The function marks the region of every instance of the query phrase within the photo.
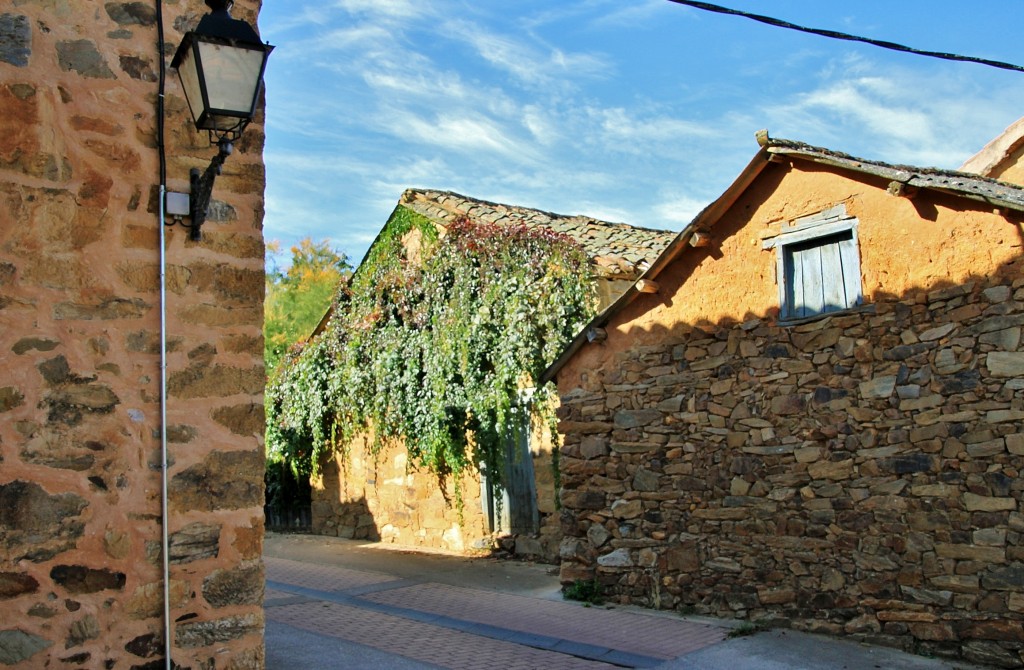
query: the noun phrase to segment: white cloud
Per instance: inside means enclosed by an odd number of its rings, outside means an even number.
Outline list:
[[[791,102],[766,106],[763,110],[778,135],[822,145],[869,159],[923,166],[956,167],[987,142],[993,129],[1018,114],[1024,95],[1007,95],[1006,90],[990,89],[968,72],[951,77],[947,68],[916,70],[887,67],[884,75],[866,76],[863,71],[881,72],[883,68],[860,59],[841,58],[836,63],[853,63],[853,73],[844,75],[842,66],[830,63],[822,70],[828,76],[816,87],[793,96]]]
[[[407,140],[463,152],[493,154],[520,161],[535,158],[535,152],[531,147],[508,134],[499,124],[483,116],[469,116],[452,113],[442,113],[431,119],[418,116],[410,112],[400,112],[397,118],[389,119],[388,125],[395,134]]]
[[[366,15],[391,19],[407,19],[416,18],[428,13],[429,3],[410,0],[336,0],[332,6],[344,9],[351,14]]]
[[[661,153],[679,154],[683,149],[681,145],[685,142],[696,138],[709,139],[721,135],[721,131],[710,125],[664,115],[652,115],[645,109],[634,110],[618,107],[608,109],[592,110],[599,125],[600,134],[599,143],[623,152],[647,154],[652,153]]]
[[[596,53],[570,52],[542,44],[535,40],[531,43],[517,34],[498,34],[463,20],[451,20],[443,28],[450,39],[457,39],[470,45],[482,58],[493,66],[508,73],[521,83],[533,87],[550,87],[558,85],[566,86],[578,78],[590,78],[604,76],[611,66],[607,59]]]
[[[705,201],[683,194],[674,194],[652,206],[651,211],[656,221],[648,224],[655,227],[680,230],[692,221],[694,217],[704,209],[711,201]]]

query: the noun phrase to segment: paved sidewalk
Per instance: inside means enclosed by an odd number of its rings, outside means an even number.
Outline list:
[[[934,670],[967,667],[790,631],[776,631],[740,638],[726,639],[734,623],[624,607],[587,607],[562,600],[550,566],[433,554],[416,554],[364,543],[317,536],[268,534],[264,555],[266,570],[267,670],[390,668],[519,669],[631,668],[752,670],[898,668],[910,670]]]

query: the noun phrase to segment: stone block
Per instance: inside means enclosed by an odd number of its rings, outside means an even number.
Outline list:
[[[615,518],[624,519],[631,519],[639,517],[643,510],[642,501],[638,499],[628,500],[620,500],[615,501],[611,507],[612,514]]]
[[[987,590],[1002,591],[1019,591],[1024,590],[1024,564],[1019,563],[1015,563],[1007,566],[997,567],[983,573],[981,577],[981,586]]]
[[[983,496],[968,492],[963,494],[964,507],[969,511],[994,512],[992,511],[1016,511],[1018,506],[1016,499],[1009,497],[999,497]]]
[[[654,424],[663,422],[664,413],[659,410],[653,409],[647,409],[645,410],[624,410],[617,412],[614,416],[614,423],[616,428],[627,430],[630,429]]]
[[[633,565],[633,561],[631,557],[631,551],[627,548],[618,548],[607,554],[598,557],[597,562],[599,566],[609,568],[629,567]]]
[[[226,427],[235,435],[250,436],[255,435],[262,436],[265,430],[264,405],[256,403],[246,403],[244,404],[216,408],[211,414],[212,418],[218,423]]]
[[[594,548],[599,548],[605,544],[612,535],[602,523],[594,523],[587,529],[587,539]]]
[[[53,642],[42,637],[25,632],[19,629],[0,630],[0,663],[11,666],[16,665],[31,658],[40,652],[52,646]]]
[[[953,595],[952,591],[936,590],[917,588],[909,586],[900,586],[901,590],[905,597],[912,602],[943,607],[948,607],[952,602]]]
[[[936,543],[935,551],[940,558],[960,560],[977,561],[993,564],[1006,562],[1005,549],[997,547],[978,546],[966,544],[958,544]]]
[[[961,638],[966,639],[994,640],[1012,642],[1024,642],[1024,625],[1019,621],[1002,619],[997,620],[966,622],[958,631]]]
[[[235,452],[213,451],[201,462],[173,476],[168,487],[172,509],[206,511],[249,508],[262,506],[264,463],[263,454],[253,451],[239,451]]]
[[[986,365],[990,374],[996,377],[1017,377],[1024,376],[1024,352],[1017,352],[993,351],[988,353],[986,360]]]
[[[651,492],[659,490],[660,484],[660,478],[658,474],[644,468],[638,468],[633,479],[633,489],[636,491]]]
[[[100,635],[99,623],[96,617],[90,613],[85,616],[73,622],[70,628],[68,636],[65,643],[65,648],[67,649],[82,645],[91,640],[98,639]]]
[[[57,565],[50,570],[50,577],[55,583],[61,586],[70,594],[85,594],[94,593],[105,590],[123,590],[127,578],[124,573],[103,569],[96,569],[78,565]]]
[[[0,599],[9,599],[32,593],[38,591],[39,584],[37,580],[30,575],[22,573],[6,572],[0,572]]]
[[[990,424],[1009,422],[1021,422],[1024,418],[1024,411],[1020,410],[994,410],[986,413],[985,420]]]
[[[852,459],[847,459],[838,462],[830,461],[821,461],[811,464],[808,469],[808,473],[813,479],[843,480],[852,477],[854,465]]]
[[[780,605],[790,603],[796,601],[796,593],[793,589],[784,587],[768,588],[760,587],[757,589],[758,599],[762,605]]]
[[[173,397],[184,399],[222,397],[240,394],[253,395],[262,393],[266,376],[262,365],[245,368],[221,365],[194,365],[185,370],[174,372],[168,377],[168,394]]]
[[[142,26],[151,26],[155,24],[156,18],[156,13],[152,6],[142,2],[106,2],[104,6],[108,16],[120,25],[125,26],[137,25]]]
[[[15,387],[5,386],[7,387],[0,387],[0,413],[9,411],[24,404],[24,395]]]
[[[31,54],[31,27],[27,15],[5,13],[0,15],[0,61],[18,67],[26,67],[29,63],[29,58]]]
[[[580,444],[580,454],[586,459],[595,459],[607,455],[609,447],[607,437],[600,435],[585,435]]]
[[[219,554],[219,542],[221,530],[221,525],[194,522],[171,534],[168,539],[169,553],[169,561],[173,564],[184,564],[203,559],[215,557]]]
[[[975,640],[969,641],[962,645],[962,654],[964,659],[970,662],[977,663],[987,666],[1003,668],[1019,668],[1022,664],[1019,654],[1006,649],[996,642]]]
[[[803,413],[806,409],[807,405],[807,401],[806,397],[800,394],[792,394],[771,397],[771,412],[777,416],[790,416]]]
[[[881,399],[890,397],[895,389],[897,380],[895,375],[878,377],[861,383],[859,389],[861,396],[866,399]]]
[[[204,579],[202,585],[202,593],[207,602],[215,608],[220,608],[238,605],[260,605],[263,599],[264,573],[261,561],[256,561],[250,564],[244,565],[233,568],[216,570]]]
[[[909,626],[911,635],[920,640],[944,642],[957,640],[957,637],[951,625],[947,623],[914,623]]]
[[[190,621],[177,624],[175,628],[175,644],[186,649],[210,646],[214,644],[230,642],[248,636],[262,636],[264,623],[262,612],[239,615],[235,615],[208,621]]]
[[[74,547],[84,532],[84,524],[81,515],[89,503],[76,494],[68,493],[50,495],[36,483],[16,480],[5,484],[0,484],[0,557],[6,557],[11,561],[26,559],[34,561],[45,561]]]
[[[60,68],[65,71],[73,71],[85,77],[91,78],[114,79],[115,76],[98,50],[94,42],[86,39],[59,41],[56,46]]]
[[[713,571],[719,572],[738,573],[742,571],[742,566],[735,559],[728,557],[717,557],[706,561],[704,566]]]
[[[561,584],[572,584],[577,581],[589,581],[595,578],[595,567],[592,565],[586,565],[581,563],[564,561],[560,564],[559,575],[559,579]]]

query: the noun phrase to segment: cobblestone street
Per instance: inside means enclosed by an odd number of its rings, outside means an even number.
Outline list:
[[[735,623],[625,607],[588,606],[562,599],[550,566],[434,553],[416,553],[330,537],[268,534],[264,555],[266,575],[267,670],[402,669],[446,668],[463,669],[660,668],[664,670],[773,670],[843,668],[850,670],[885,668],[936,670],[972,667],[908,655],[891,650],[789,631],[774,631],[727,639]]]

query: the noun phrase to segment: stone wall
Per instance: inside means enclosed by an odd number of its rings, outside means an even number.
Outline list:
[[[323,463],[320,474],[311,478],[313,532],[318,534],[465,553],[488,550],[495,546],[521,557],[556,562],[561,534],[556,507],[554,476],[548,432],[535,425],[531,445],[540,525],[537,533],[512,536],[506,531],[491,532],[478,472],[469,473],[461,479],[461,510],[452,480],[439,482],[437,476],[425,470],[411,467],[404,444],[396,443],[386,446],[376,455],[371,451],[372,436],[360,436]]]
[[[1024,279],[975,278],[967,283],[880,300],[859,312],[783,328],[769,318],[677,325],[638,345],[621,349],[597,368],[571,370],[561,390],[563,508],[562,581],[597,578],[619,602],[763,621],[1005,667],[1020,667],[1024,646],[1024,482],[1024,352],[1020,349],[1024,310]]]
[[[0,363],[0,630],[0,663],[15,668],[64,667],[163,668],[163,581],[161,572],[160,353],[157,101],[159,60],[154,3],[17,0],[0,8]],[[182,668],[262,668],[262,387],[263,203],[262,123],[255,123],[237,145],[214,189],[214,214],[200,243],[189,242],[184,227],[167,228],[170,546],[173,661]],[[189,167],[204,167],[215,152],[193,127],[174,72],[167,73],[167,147],[169,188],[187,192]],[[201,1],[191,0],[165,6],[166,61],[186,32],[207,10]],[[234,16],[254,22],[259,2],[244,0]]]

